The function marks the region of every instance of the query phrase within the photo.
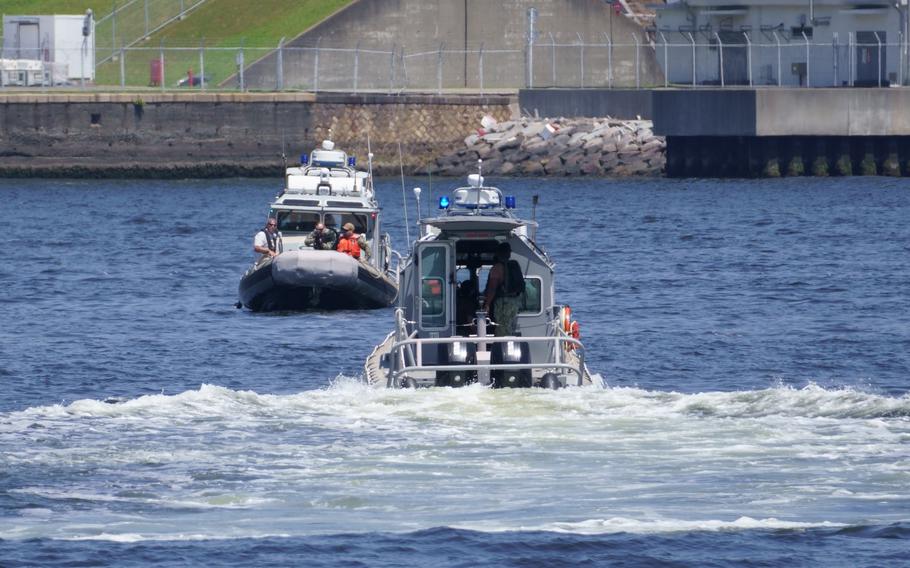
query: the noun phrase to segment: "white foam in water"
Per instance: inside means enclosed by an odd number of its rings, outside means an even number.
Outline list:
[[[369,388],[356,377],[338,376],[328,388],[289,395],[272,395],[208,385],[173,396],[151,395],[112,404],[90,399],[0,415],[0,450],[12,479],[25,480],[7,492],[24,505],[15,516],[0,517],[0,538],[135,539],[232,538],[353,532],[404,532],[442,526],[490,530],[549,530],[583,534],[818,527],[906,521],[910,507],[910,459],[905,448],[910,435],[910,396],[891,397],[850,389],[775,387],[756,391],[685,394],[628,388],[493,390],[474,385],[459,389],[386,390]]]
[[[536,526],[521,526],[517,527],[499,526],[495,528],[483,524],[454,527],[485,532],[538,531],[588,535],[625,533],[644,534],[701,531],[763,530],[828,528],[845,526],[837,523],[823,522],[819,523],[783,521],[774,518],[756,519],[741,517],[732,521],[708,520],[684,520],[674,519],[642,520],[615,517],[607,519],[595,519],[577,522],[559,522]]]

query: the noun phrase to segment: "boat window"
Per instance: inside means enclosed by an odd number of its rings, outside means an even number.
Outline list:
[[[426,328],[442,328],[446,326],[446,248],[442,246],[427,246],[421,249],[420,261],[421,281],[420,299],[421,327]]]
[[[526,277],[524,280],[525,290],[521,297],[522,305],[521,303],[520,313],[540,313],[541,309],[541,294],[542,282],[540,278],[534,277]]]
[[[311,232],[319,221],[319,213],[306,211],[285,211],[277,211],[278,229],[283,233],[294,233]]]
[[[325,226],[338,228],[349,222],[353,224],[355,233],[367,235],[368,239],[372,231],[372,216],[361,213],[326,213],[325,218]]]

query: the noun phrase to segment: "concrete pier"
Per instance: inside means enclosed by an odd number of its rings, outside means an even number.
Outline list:
[[[654,132],[667,138],[667,175],[671,177],[753,177],[853,175],[910,176],[910,112],[910,89],[775,89],[655,90],[652,94]]]

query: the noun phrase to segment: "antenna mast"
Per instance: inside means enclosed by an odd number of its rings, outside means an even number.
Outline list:
[[[482,159],[477,159],[478,173],[478,181],[476,189],[477,189],[476,194],[476,206],[472,214],[477,215],[480,209],[481,187],[483,185],[482,168]]]
[[[371,146],[369,132],[367,132],[367,138],[368,152],[367,156],[368,160],[368,170],[369,188],[371,193],[375,196],[375,192],[373,186],[373,166],[372,164],[373,154],[371,150]]]
[[[400,169],[401,186],[403,202],[404,218],[406,233],[406,237],[408,244],[409,250],[410,252],[411,241],[409,233],[409,223],[407,211],[406,194],[403,170],[403,162],[401,144],[400,139],[398,142],[398,153]]]

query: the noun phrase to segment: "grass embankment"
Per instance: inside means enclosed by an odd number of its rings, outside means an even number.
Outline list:
[[[276,47],[282,37],[291,39],[352,2],[347,0],[208,0],[184,19],[173,23],[135,46],[146,49],[129,51],[125,59],[124,72],[127,86],[148,86],[150,77],[150,61],[159,58],[159,47],[171,48],[182,47],[187,49],[165,51],[165,86],[170,88],[191,69],[198,76],[200,69],[200,45],[205,44],[205,72],[209,87],[213,87],[237,71],[237,48],[243,45],[246,65],[257,59]],[[119,61],[113,61],[98,67],[96,83],[101,84],[120,84],[121,66]]]
[[[3,0],[0,4],[0,12],[5,15],[83,15],[88,8],[92,9],[96,19],[106,15],[111,12],[112,4],[110,0],[103,1],[93,0]]]

